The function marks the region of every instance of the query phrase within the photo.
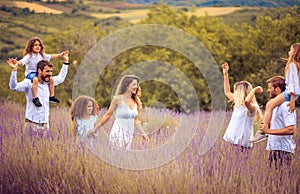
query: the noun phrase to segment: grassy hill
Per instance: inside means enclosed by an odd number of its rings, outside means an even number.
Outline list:
[[[235,11],[230,14],[226,14],[218,17],[220,17],[229,25],[239,24],[246,23],[250,24],[251,26],[255,26],[255,22],[258,16],[269,16],[274,19],[279,19],[287,14],[289,14],[294,15],[291,13],[291,9],[287,8],[266,8],[262,7],[260,8],[247,8]],[[295,7],[296,12],[299,14],[300,12],[300,7]]]
[[[96,42],[117,30],[136,25],[132,21],[139,21],[141,16],[147,18],[140,23],[147,24],[158,24],[171,25],[184,30],[204,42],[219,63],[225,58],[231,60],[235,65],[236,72],[240,72],[239,68],[246,63],[247,70],[233,79],[252,79],[252,72],[260,71],[259,65],[256,70],[251,66],[253,60],[257,64],[265,64],[279,56],[283,56],[281,49],[285,51],[285,46],[297,40],[298,27],[300,9],[296,7],[290,8],[234,7],[171,7],[164,4],[157,6],[152,6],[147,9],[143,8],[129,9],[121,9],[115,4],[106,3],[107,8],[111,4],[110,12],[92,11],[101,7],[88,7],[97,1],[84,1],[84,4],[73,4],[32,2],[28,8],[15,5],[25,5],[5,0],[5,4],[0,5],[1,14],[0,21],[0,70],[4,76],[0,81],[0,87],[2,91],[0,98],[22,102],[22,98],[9,91],[7,83],[10,70],[5,61],[8,57],[16,57],[20,59],[27,40],[31,37],[38,36],[42,38],[46,46],[46,53],[56,53],[66,49],[71,50],[72,67],[69,78],[61,88],[57,88],[58,92],[70,106],[70,96],[72,96],[72,87],[77,65],[79,66],[86,53],[94,46]],[[179,55],[174,55],[160,48],[151,48],[143,47],[120,54],[112,61],[105,74],[105,78],[99,80],[99,84],[102,88],[97,92],[99,96],[107,96],[112,93],[108,88],[112,88],[110,80],[125,69],[128,64],[135,64],[141,61],[157,59],[170,60],[170,63],[183,67],[186,72],[197,78],[195,82],[198,88],[205,88],[204,84],[198,78],[200,74],[191,70],[189,62]],[[168,95],[168,92],[161,93],[166,88],[159,88],[155,94],[163,99],[168,99],[174,105],[172,97],[168,98],[162,95]],[[206,99],[201,101],[201,105],[206,106],[209,101],[208,95],[199,92],[199,99]],[[290,17],[276,23],[277,19],[285,17],[287,12],[293,12]],[[274,43],[274,49],[265,48],[264,44],[268,46],[269,42]],[[101,99],[101,104],[107,107],[109,102],[105,99]],[[146,98],[145,103],[152,104],[152,98]],[[270,35],[269,29],[277,31],[282,34],[274,33]],[[250,41],[253,37],[256,41],[249,48]],[[265,20],[261,20],[261,15],[268,15]],[[253,26],[244,25],[240,26],[236,24],[247,23]],[[277,70],[269,69],[265,72],[277,72]],[[256,24],[260,24],[257,29],[253,28]],[[51,12],[58,9],[63,13],[57,12]],[[269,40],[266,34],[273,36]],[[266,54],[260,57],[260,53],[268,53]],[[190,14],[197,15],[189,18]],[[289,30],[286,29],[294,29],[294,33]],[[265,37],[264,41],[258,38]],[[254,80],[257,85],[261,83]],[[51,61],[55,64],[59,61]],[[145,97],[148,91],[144,91]],[[200,17],[205,14],[209,16]],[[261,28],[265,25],[267,29]],[[217,17],[223,18],[220,21]],[[285,33],[291,34],[288,37]],[[244,41],[240,42],[241,37]],[[277,38],[275,42],[273,37]],[[243,50],[242,56],[240,50]],[[263,72],[262,75],[268,74]]]
[[[285,1],[283,0],[191,0],[187,1],[179,0],[163,0],[163,2],[169,5],[180,6],[194,6],[198,7],[215,6],[246,6],[273,7],[280,7],[295,6],[295,5],[299,6],[300,2],[296,0]],[[152,4],[158,4],[162,1],[160,0],[124,0],[129,3]]]
[[[0,62],[3,63],[7,57],[14,56],[20,57],[23,49],[28,38],[34,36],[39,36],[42,38],[52,33],[63,31],[68,28],[76,28],[91,23],[95,25],[99,23],[104,23],[103,28],[116,28],[122,23],[130,22],[135,23],[146,17],[148,12],[147,6],[138,4],[132,4],[120,2],[110,2],[106,3],[94,1],[85,1],[81,3],[71,4],[65,2],[53,3],[16,1],[2,1],[0,4],[0,25],[1,29],[0,46]],[[284,8],[271,8],[227,7],[201,7],[199,8],[193,8],[195,15],[205,15],[221,17],[229,24],[241,23],[243,22],[250,23],[254,23],[257,15],[264,14],[264,15],[272,13],[276,19],[277,16],[273,13],[284,11]],[[180,9],[189,12],[192,8],[175,7],[174,9]]]
[[[32,3],[20,1],[14,1],[14,3],[10,2],[2,3],[2,14],[7,16],[8,12],[4,12],[15,7],[22,9],[23,11],[27,11],[37,13],[56,14],[69,13],[73,13],[86,15],[102,19],[112,17],[119,17],[129,21],[135,23],[142,19],[146,18],[149,6],[148,5],[134,4],[115,2],[103,3],[95,1],[84,1],[84,3],[78,4],[53,3],[33,2]],[[229,14],[235,11],[246,9],[242,7],[202,7],[200,8],[194,8],[194,14],[199,15],[203,15],[207,14],[211,16],[217,16]],[[190,7],[183,8],[181,7],[172,7],[175,9],[180,9],[188,11],[192,8]],[[11,15],[15,14],[12,11]]]
[[[70,26],[76,27],[81,25],[85,22],[94,22],[98,19],[80,15],[72,15],[72,17],[69,17],[65,14],[51,14],[51,15],[42,13],[44,14],[36,14],[20,15],[8,17],[0,17],[1,34],[0,41],[0,46],[1,58],[2,60],[10,56],[20,56],[22,52],[29,37],[38,36],[43,38],[49,34],[60,31],[62,31]]]

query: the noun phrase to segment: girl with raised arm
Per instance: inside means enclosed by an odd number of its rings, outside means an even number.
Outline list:
[[[226,131],[223,137],[224,140],[231,143],[235,145],[239,145],[243,147],[252,147],[252,143],[249,142],[249,140],[253,135],[253,126],[254,120],[258,121],[261,116],[261,112],[258,104],[255,97],[255,93],[260,93],[263,91],[260,86],[253,88],[249,82],[245,81],[241,81],[234,84],[234,89],[233,94],[230,89],[230,85],[228,75],[229,67],[228,63],[225,62],[222,66],[224,78],[224,92],[226,96],[230,101],[234,103],[234,110],[230,121]]]

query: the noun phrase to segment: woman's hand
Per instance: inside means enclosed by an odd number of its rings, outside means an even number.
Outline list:
[[[227,74],[229,70],[229,66],[227,62],[225,62],[222,64],[223,74]]]
[[[263,88],[260,86],[258,86],[253,89],[255,93],[262,93],[263,92]]]
[[[142,137],[145,143],[146,141],[148,144],[149,140],[149,139],[147,135],[146,134],[142,134]]]
[[[98,130],[94,129],[90,130],[88,132],[88,137],[93,137],[94,138],[98,136]]]

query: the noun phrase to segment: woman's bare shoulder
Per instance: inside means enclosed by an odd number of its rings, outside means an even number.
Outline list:
[[[113,96],[111,103],[117,105],[118,106],[121,102],[122,100],[121,95],[115,95],[117,96]]]

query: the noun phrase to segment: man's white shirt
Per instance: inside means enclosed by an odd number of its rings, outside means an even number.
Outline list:
[[[296,115],[295,111],[292,113],[289,112],[289,107],[287,106],[289,102],[285,102],[273,109],[271,124],[270,129],[274,130],[279,129],[281,129],[290,126],[296,126]],[[268,136],[268,140],[266,149],[269,150],[279,150],[287,152],[294,153],[295,151],[296,145],[293,139],[293,135],[273,135],[269,134]]]
[[[10,83],[9,85],[11,90],[17,91],[20,92],[25,92],[26,96],[26,109],[25,118],[28,119],[33,122],[38,123],[48,123],[49,117],[49,101],[50,93],[49,89],[48,82],[44,82],[43,84],[39,83],[38,84],[38,96],[40,101],[42,105],[42,107],[37,107],[33,104],[32,100],[33,98],[32,89],[32,85],[31,80],[27,79],[25,79],[21,82],[17,82],[17,71],[12,71],[10,79]],[[68,65],[63,65],[60,72],[57,76],[53,76],[54,81],[54,85],[56,86],[64,82],[66,76],[68,71]]]

